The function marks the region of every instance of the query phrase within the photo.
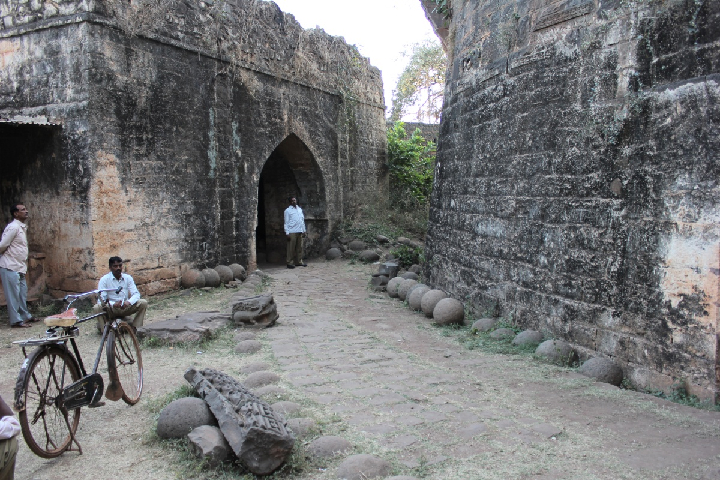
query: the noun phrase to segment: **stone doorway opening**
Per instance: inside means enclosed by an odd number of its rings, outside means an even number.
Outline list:
[[[319,253],[327,241],[328,229],[325,183],[322,171],[310,149],[295,134],[290,134],[275,149],[268,158],[261,172],[258,188],[258,197],[256,239],[256,257],[258,263],[283,264],[286,259],[286,239],[284,231],[284,211],[288,205],[288,196],[295,196],[304,212],[308,236],[305,243],[305,257],[310,257]]]

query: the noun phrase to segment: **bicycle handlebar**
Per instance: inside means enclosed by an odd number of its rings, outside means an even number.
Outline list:
[[[99,289],[86,292],[78,294],[69,294],[64,297],[64,301],[68,302],[68,306],[66,310],[69,309],[70,305],[79,299],[84,298],[91,295],[96,294],[107,292],[113,292],[118,295],[123,289],[122,285],[116,289],[112,288],[113,289]]]

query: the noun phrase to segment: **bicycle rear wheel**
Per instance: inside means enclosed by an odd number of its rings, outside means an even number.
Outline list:
[[[78,428],[80,416],[80,407],[69,411],[58,405],[57,400],[63,388],[80,379],[79,369],[76,360],[66,351],[58,347],[36,349],[30,356],[21,387],[25,408],[19,412],[19,420],[26,443],[34,453],[43,458],[54,458],[63,453],[69,446]]]
[[[143,369],[141,353],[138,341],[131,327],[125,322],[119,322],[116,329],[110,331],[107,342],[107,362],[110,375],[116,375],[115,380],[119,382],[124,392],[121,399],[130,405],[134,405],[139,401],[143,386]]]

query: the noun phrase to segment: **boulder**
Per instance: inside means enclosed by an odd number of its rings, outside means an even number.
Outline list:
[[[242,383],[248,388],[253,389],[276,383],[281,379],[277,374],[269,371],[258,371],[248,375]]]
[[[422,269],[420,265],[414,264],[408,268],[408,272],[414,273],[419,275],[421,273]]]
[[[221,282],[219,274],[215,270],[210,268],[207,268],[201,271],[205,278],[205,287],[215,288],[220,286]]]
[[[232,322],[237,326],[242,326],[246,328],[268,328],[275,324],[279,316],[277,312],[277,307],[271,294],[267,294],[246,298],[232,298]]]
[[[205,287],[206,282],[204,276],[202,272],[196,269],[190,269],[181,275],[181,286],[184,288],[201,288]]]
[[[273,410],[287,417],[296,413],[299,412],[301,408],[299,404],[289,401],[281,401],[272,404],[271,407]]]
[[[205,461],[211,468],[215,468],[226,459],[230,451],[230,447],[220,429],[216,426],[202,425],[192,430],[187,436],[189,449],[191,454],[200,459]]]
[[[342,251],[338,248],[332,248],[328,249],[325,256],[327,261],[328,260],[334,260],[342,257]]]
[[[543,334],[537,331],[531,330],[526,330],[517,334],[513,340],[511,344],[521,346],[528,345],[532,345],[536,346],[540,344],[543,340]]]
[[[612,361],[608,359],[600,357],[595,357],[586,361],[579,369],[579,373],[594,379],[595,381],[612,384],[613,385],[618,386],[622,383],[623,377],[623,371],[621,367]]]
[[[355,239],[348,244],[348,248],[353,251],[358,252],[364,251],[366,247],[365,242],[361,241],[363,240]]]
[[[424,295],[431,290],[430,287],[424,284],[418,284],[414,287],[413,287],[407,298],[409,307],[415,311],[421,311],[421,302]]]
[[[398,298],[403,301],[405,301],[408,293],[411,287],[415,286],[418,282],[412,279],[405,279],[399,284],[398,289]]]
[[[388,244],[390,241],[391,240],[387,237],[382,235],[377,235],[375,238],[376,241],[380,244]]]
[[[242,281],[244,281],[247,275],[246,270],[243,266],[236,263],[234,263],[229,265],[229,267],[233,273],[233,278]]]
[[[270,369],[270,367],[268,364],[260,362],[255,363],[251,363],[243,366],[239,369],[240,373],[247,375],[257,372],[262,371],[266,371]]]
[[[461,301],[451,298],[444,298],[438,302],[433,310],[433,318],[435,323],[439,325],[462,324],[464,320],[464,307]]]
[[[390,463],[376,456],[367,454],[361,454],[348,457],[338,466],[336,474],[338,479],[349,480],[365,480],[384,477],[388,476],[392,469]]]
[[[334,436],[322,436],[312,441],[307,447],[308,452],[314,457],[322,459],[326,459],[349,452],[353,448],[351,443],[342,437]]]
[[[399,266],[397,262],[391,262],[387,261],[379,265],[378,273],[386,276],[391,279],[397,276],[399,270]]]
[[[481,332],[487,332],[494,329],[496,324],[497,324],[498,320],[497,318],[481,318],[473,323],[472,329]]]
[[[392,298],[398,298],[398,288],[400,283],[405,280],[399,277],[396,277],[389,280],[386,288],[388,295]]]
[[[234,352],[240,354],[253,354],[261,350],[262,345],[259,341],[255,340],[245,340],[238,343],[234,348]]]
[[[434,289],[429,291],[422,297],[421,302],[421,308],[426,317],[432,318],[433,316],[434,309],[439,301],[445,298],[447,298],[447,294],[441,290]]]
[[[295,418],[287,420],[287,427],[290,428],[297,438],[301,438],[305,437],[314,430],[316,429],[317,423],[313,419],[307,418]]]
[[[576,364],[578,360],[577,352],[566,342],[562,340],[547,340],[539,345],[535,352],[537,356],[541,357],[550,362],[558,365],[569,366]]]
[[[380,257],[375,251],[371,250],[364,250],[358,256],[359,260],[365,263],[370,263],[374,262],[379,261]]]
[[[234,275],[232,270],[227,266],[223,265],[219,265],[213,268],[217,273],[219,277],[222,284],[226,284],[234,280]]]
[[[151,323],[137,329],[137,334],[138,338],[155,338],[166,344],[185,343],[190,343],[212,338],[219,330],[227,326],[230,322],[230,316],[216,311],[208,312],[193,312],[181,315],[174,318]]]
[[[182,438],[189,434],[194,428],[204,425],[217,425],[216,420],[207,404],[203,399],[195,397],[186,397],[175,400],[166,406],[161,412],[158,418],[156,431],[158,436],[163,439],[178,438]]]
[[[497,340],[502,339],[507,339],[514,338],[516,334],[515,331],[509,328],[498,328],[490,333],[490,337]]]
[[[414,272],[409,271],[404,273],[403,273],[399,276],[405,279],[410,279],[418,281],[419,280],[419,276],[418,274]]]
[[[411,240],[408,238],[402,236],[397,238],[397,241],[400,245],[401,244],[408,246],[412,246],[413,244],[412,240]]]

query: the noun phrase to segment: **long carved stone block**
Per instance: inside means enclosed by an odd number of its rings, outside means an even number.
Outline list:
[[[225,373],[212,369],[197,370],[191,367],[185,372],[185,378],[208,404],[218,423],[220,429],[239,460],[255,475],[269,475],[284,463],[291,453],[295,439],[291,432],[286,427],[286,422],[283,416],[273,411],[268,404],[255,396],[239,382]]]
[[[232,298],[232,321],[237,326],[253,328],[266,328],[274,325],[278,318],[277,307],[271,294],[267,294],[246,298]]]

